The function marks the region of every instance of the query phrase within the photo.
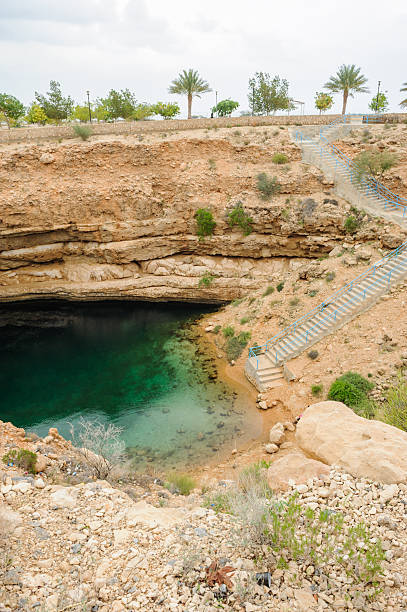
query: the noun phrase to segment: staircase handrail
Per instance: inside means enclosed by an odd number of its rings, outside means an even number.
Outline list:
[[[268,340],[265,344],[251,347],[249,349],[249,356],[256,356],[281,340],[316,314],[324,310],[329,305],[336,301],[346,293],[352,290],[355,284],[359,284],[363,280],[373,273],[373,277],[377,270],[388,263],[392,258],[396,257],[407,249],[407,240],[398,247],[384,256],[384,257],[371,266],[361,274],[345,285],[318,305],[280,332]],[[265,349],[260,351],[256,349]]]

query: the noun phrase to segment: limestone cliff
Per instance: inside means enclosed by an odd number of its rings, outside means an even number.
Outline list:
[[[25,145],[0,152],[0,300],[60,297],[71,299],[121,298],[155,300],[185,300],[217,302],[236,298],[283,274],[291,264],[287,258],[316,257],[331,250],[345,235],[343,226],[349,205],[330,196],[330,186],[318,170],[300,163],[300,151],[287,140],[266,144],[237,144],[221,138],[180,139],[169,142],[144,143],[121,141],[75,143],[37,146]],[[253,219],[253,232],[246,237],[239,229],[228,227],[227,212],[240,200]],[[255,179],[261,170],[277,177],[282,190],[271,202],[260,200]],[[217,224],[213,237],[198,240],[194,214],[199,207],[211,208]],[[375,222],[365,222],[360,239],[369,240],[375,235]],[[275,151],[287,153],[290,165],[277,166],[271,161]],[[390,230],[382,230],[382,244],[391,247],[396,240]],[[199,280],[208,271],[215,277],[209,287],[199,286]]]

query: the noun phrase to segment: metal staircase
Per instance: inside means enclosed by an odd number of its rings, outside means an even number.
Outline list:
[[[250,347],[245,370],[247,376],[261,392],[282,383],[284,364],[329,334],[341,327],[360,313],[368,309],[393,286],[407,277],[407,241],[370,267],[364,272],[316,307],[262,345]],[[303,150],[305,158],[314,158],[317,165],[334,169],[341,181],[349,183],[357,194],[361,194],[375,209],[377,214],[395,214],[399,224],[407,219],[407,200],[396,195],[376,180],[369,177],[360,177],[352,161],[328,141],[337,133],[338,127],[354,125],[362,116],[345,116],[342,124],[338,126],[338,122],[321,129],[318,136],[311,138],[300,137],[297,131],[295,137]]]

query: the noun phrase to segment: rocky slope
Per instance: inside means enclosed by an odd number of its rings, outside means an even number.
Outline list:
[[[217,302],[239,297],[257,288],[273,274],[283,275],[291,266],[289,258],[309,258],[328,252],[344,237],[343,223],[350,209],[346,202],[330,197],[330,185],[318,170],[300,163],[300,151],[290,142],[286,131],[261,129],[263,137],[259,139],[259,128],[247,128],[234,137],[193,138],[193,134],[166,142],[143,143],[123,140],[4,148],[0,153],[0,300],[58,297],[73,299],[130,298]],[[239,228],[229,228],[226,213],[240,200],[253,220],[253,232],[246,237]],[[282,191],[271,202],[260,200],[255,179],[261,170],[277,177]],[[217,224],[213,236],[199,241],[194,214],[199,207],[211,208]],[[391,246],[398,241],[393,229],[385,228],[380,237],[384,245]],[[287,153],[290,164],[276,165],[271,161],[275,152]],[[369,240],[376,234],[373,221],[370,230],[367,224],[360,240]],[[214,278],[209,287],[199,285],[200,279],[208,271]]]

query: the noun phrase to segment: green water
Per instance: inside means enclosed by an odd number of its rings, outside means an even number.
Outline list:
[[[103,302],[87,304],[32,304],[0,307],[0,419],[44,436],[50,427],[57,427],[61,434],[69,439],[69,423],[75,424],[80,417],[95,418],[122,426],[124,439],[137,467],[143,468],[150,463],[163,468],[186,466],[198,464],[232,449],[237,441],[259,433],[260,423],[253,413],[248,417],[248,399],[213,377],[213,364],[201,353],[191,326],[198,317],[210,309],[201,305]]]

